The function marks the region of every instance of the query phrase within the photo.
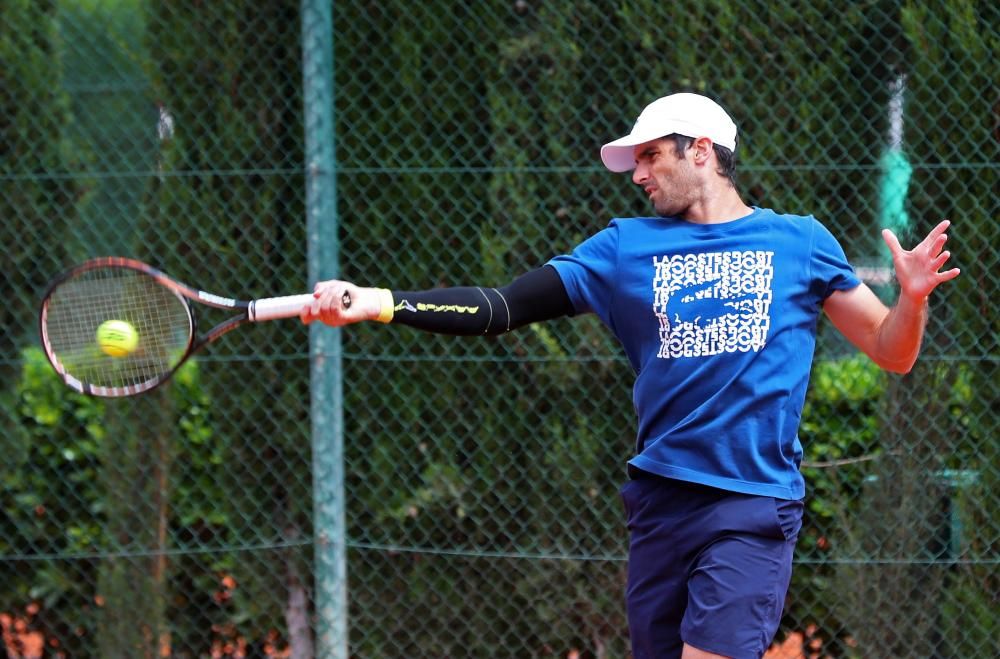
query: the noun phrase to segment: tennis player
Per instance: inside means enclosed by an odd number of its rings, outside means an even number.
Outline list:
[[[319,320],[335,327],[370,319],[455,335],[500,334],[532,322],[594,312],[619,339],[635,372],[634,404],[638,414],[637,444],[622,491],[630,537],[626,602],[634,658],[762,657],[778,627],[791,574],[792,554],[802,520],[804,481],[799,471],[802,449],[797,434],[821,310],[856,347],[887,371],[908,373],[918,356],[928,311],[927,298],[938,285],[959,275],[959,269],[940,271],[951,255],[945,249],[947,221],[940,222],[911,252],[903,249],[892,231],[882,231],[893,258],[900,294],[890,310],[856,276],[836,238],[813,216],[790,215],[745,204],[734,183],[737,126],[722,107],[701,94],[677,93],[656,100],[643,110],[630,133],[601,147],[602,162],[612,172],[632,171],[632,180],[648,197],[656,216],[615,220],[576,248],[500,288],[476,286],[407,291],[360,287],[340,280],[317,283],[313,302],[300,313],[304,323]],[[342,293],[348,292],[353,303],[345,309]]]

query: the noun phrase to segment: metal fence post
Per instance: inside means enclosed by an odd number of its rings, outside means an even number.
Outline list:
[[[345,515],[343,483],[343,410],[341,372],[341,331],[315,324],[310,329],[310,347],[315,561],[316,657],[347,659],[347,594],[345,540]],[[337,231],[333,104],[332,3],[327,0],[302,0],[303,77],[306,174],[306,198],[309,274],[310,282],[329,278],[339,273]]]

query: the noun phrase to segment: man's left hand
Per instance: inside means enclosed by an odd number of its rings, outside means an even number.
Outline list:
[[[891,252],[897,279],[900,285],[901,294],[915,301],[923,301],[940,284],[955,278],[961,273],[957,267],[940,273],[940,268],[950,259],[951,253],[943,249],[947,239],[946,229],[950,226],[950,221],[943,220],[915,247],[909,251],[902,248],[895,234],[890,229],[883,229],[882,235]]]

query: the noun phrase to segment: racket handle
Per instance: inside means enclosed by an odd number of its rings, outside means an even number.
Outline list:
[[[295,317],[299,316],[302,308],[311,303],[315,299],[312,293],[280,297],[259,299],[251,302],[248,309],[248,317],[251,322],[258,322]],[[351,307],[351,296],[345,291],[342,298],[343,309]]]
[[[311,293],[280,297],[259,299],[251,302],[247,312],[250,322],[259,322],[287,318],[297,317],[303,308],[315,299]]]

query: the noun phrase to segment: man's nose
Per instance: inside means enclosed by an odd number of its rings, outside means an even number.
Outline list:
[[[646,180],[647,176],[645,169],[641,164],[637,164],[633,172],[632,178],[633,182],[637,185],[641,185]]]

